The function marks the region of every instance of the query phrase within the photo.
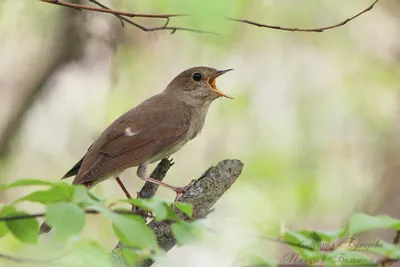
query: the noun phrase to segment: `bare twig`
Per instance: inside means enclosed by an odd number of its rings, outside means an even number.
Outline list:
[[[13,215],[2,217],[0,217],[0,221],[6,221],[23,220],[27,219],[45,217],[46,214],[44,212],[42,213],[38,213],[22,215],[17,215],[13,216]],[[119,214],[127,214],[138,215],[148,217],[152,217],[148,215],[147,214],[147,213],[143,211],[120,210],[110,210],[113,212]],[[84,211],[87,214],[100,214],[101,212],[94,210],[89,209]]]
[[[388,267],[392,265],[393,263],[397,261],[397,260],[392,259],[388,257],[387,257],[382,260],[381,265],[383,267]],[[396,231],[396,234],[393,240],[393,244],[395,245],[399,244],[400,240],[400,231]]]
[[[36,264],[45,265],[57,266],[61,266],[63,265],[53,262],[59,259],[40,260],[38,259],[28,258],[24,258],[12,256],[1,253],[0,254],[0,259],[4,259],[10,261],[18,263],[31,264],[33,264],[38,265]]]
[[[88,0],[91,2],[101,7],[100,8],[87,6],[85,5],[70,3],[58,0],[38,0],[43,2],[66,7],[73,8],[79,10],[85,10],[95,12],[106,13],[113,14],[121,20],[122,26],[124,26],[123,21],[128,23],[142,30],[147,32],[163,30],[169,30],[172,34],[178,31],[188,31],[197,33],[214,34],[218,34],[218,33],[182,27],[172,27],[168,26],[169,22],[171,18],[175,17],[188,16],[185,14],[143,14],[127,12],[110,9],[110,8],[96,0]],[[125,17],[135,18],[136,17],[154,19],[166,19],[166,23],[162,26],[158,27],[146,27],[131,20]]]
[[[393,244],[399,244],[400,240],[400,231],[397,231],[396,235],[393,241]]]
[[[340,27],[346,24],[360,16],[365,13],[373,9],[375,5],[379,2],[379,0],[375,0],[370,6],[358,13],[353,16],[342,21],[336,24],[328,26],[317,28],[300,28],[284,27],[265,24],[260,23],[245,19],[230,18],[228,17],[227,19],[238,22],[253,25],[259,27],[267,28],[272,29],[284,31],[301,32],[323,32],[323,31],[332,29]]]
[[[108,9],[109,9],[108,7],[99,2],[95,0],[88,0],[91,2],[103,8]],[[123,17],[119,15],[115,14],[114,14],[120,21],[121,22],[121,26],[124,27],[125,27],[124,20],[123,22]]]
[[[92,7],[80,4],[76,4],[62,1],[58,0],[40,0],[40,1],[57,5],[62,6],[73,8],[81,10],[86,10],[104,13],[108,13],[116,15],[120,15],[130,17],[134,17],[155,18],[159,18],[164,19],[172,17],[185,16],[185,14],[164,14],[160,15],[154,14],[140,14],[128,12],[113,10],[109,8],[95,0],[88,0],[102,7],[100,8]]]

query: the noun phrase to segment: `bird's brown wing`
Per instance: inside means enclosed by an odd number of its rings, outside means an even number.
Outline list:
[[[117,173],[146,161],[167,147],[184,138],[188,131],[190,123],[190,113],[187,107],[173,101],[170,103],[169,99],[160,99],[153,104],[154,99],[150,99],[124,114],[108,127],[94,144],[85,157],[81,167],[74,181],[75,184],[85,184],[90,183],[99,178],[111,175]]]

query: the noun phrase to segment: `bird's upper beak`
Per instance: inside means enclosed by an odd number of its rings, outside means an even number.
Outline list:
[[[213,74],[208,77],[207,80],[212,90],[218,94],[220,96],[227,97],[225,98],[233,99],[233,98],[223,93],[217,88],[216,83],[216,78],[220,76],[225,73],[230,71],[234,69],[227,69],[225,70],[219,70]]]

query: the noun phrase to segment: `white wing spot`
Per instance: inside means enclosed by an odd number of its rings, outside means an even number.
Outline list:
[[[133,132],[131,128],[129,127],[125,129],[125,135],[128,136],[133,136],[139,133],[137,132]]]

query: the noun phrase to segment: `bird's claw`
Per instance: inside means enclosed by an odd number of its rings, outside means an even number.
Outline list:
[[[182,187],[177,187],[173,190],[176,192],[175,202],[176,201],[181,197],[183,193],[187,191],[187,190],[198,180],[194,179],[187,185]]]

